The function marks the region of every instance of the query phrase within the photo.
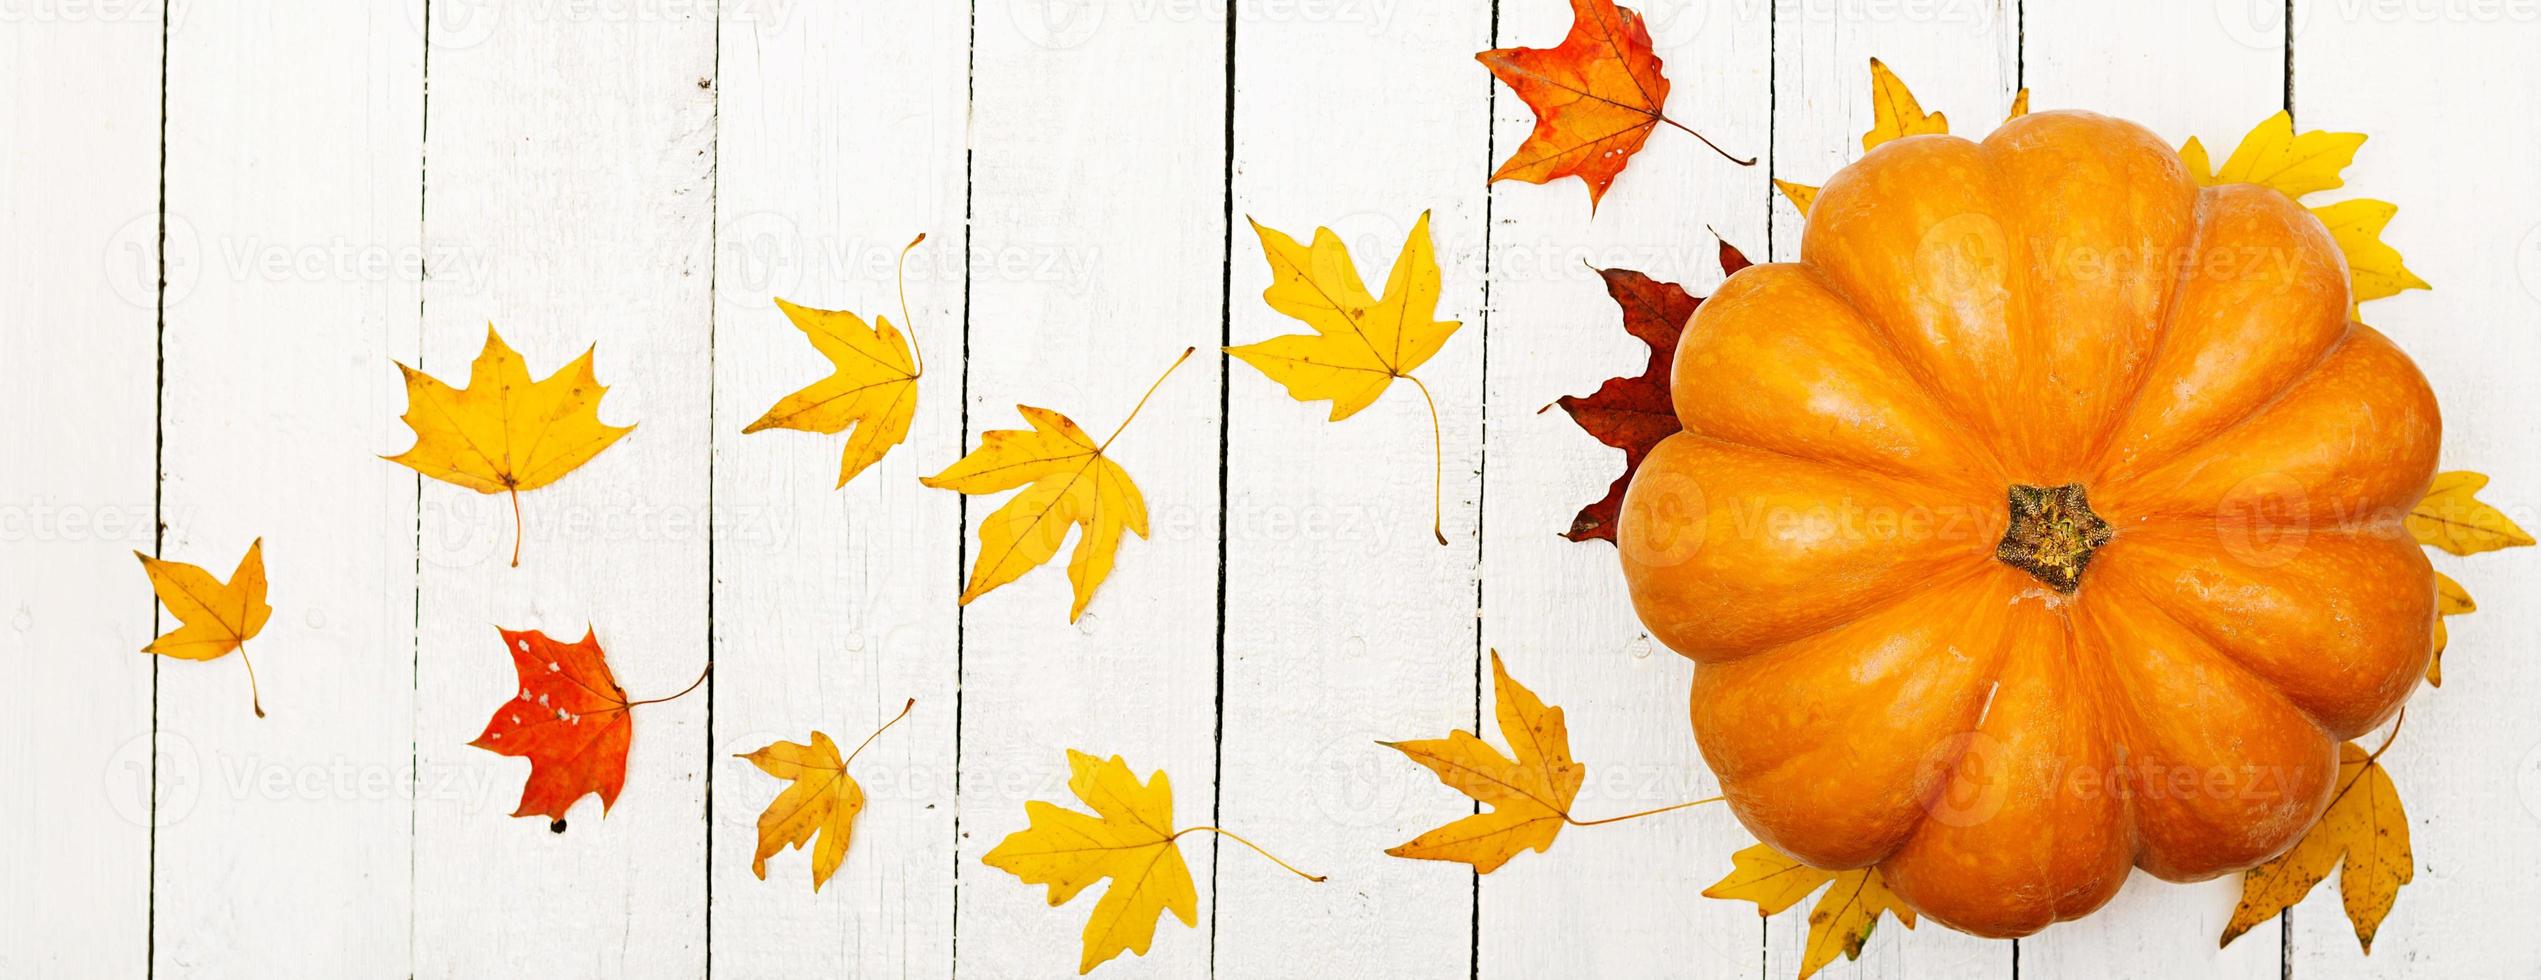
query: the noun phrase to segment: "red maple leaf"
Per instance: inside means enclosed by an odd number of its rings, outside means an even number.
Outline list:
[[[1627,487],[1648,452],[1665,438],[1683,429],[1672,403],[1672,364],[1681,333],[1702,300],[1676,284],[1659,281],[1633,270],[1598,270],[1623,315],[1624,330],[1650,345],[1650,359],[1641,375],[1609,379],[1592,396],[1564,396],[1555,402],[1583,429],[1607,445],[1625,450],[1626,466],[1603,498],[1581,509],[1564,537],[1574,541],[1615,540],[1615,525]],[[1722,240],[1718,248],[1718,259],[1725,274],[1733,274],[1751,264],[1740,251]]]
[[[519,676],[519,693],[496,709],[481,735],[470,744],[502,755],[528,758],[533,766],[514,816],[549,816],[551,831],[564,832],[566,811],[585,794],[598,793],[605,814],[622,789],[632,734],[631,706],[664,700],[630,702],[617,684],[592,631],[576,644],[562,644],[538,631],[499,630]]]
[[[1526,141],[1492,174],[1492,180],[1511,179],[1542,184],[1567,176],[1578,176],[1588,185],[1593,208],[1657,125],[1663,122],[1695,136],[1733,162],[1752,166],[1753,159],[1740,160],[1663,113],[1670,86],[1640,13],[1607,0],[1572,0],[1574,23],[1561,44],[1551,49],[1511,48],[1482,51],[1475,57],[1534,111],[1538,121]]]

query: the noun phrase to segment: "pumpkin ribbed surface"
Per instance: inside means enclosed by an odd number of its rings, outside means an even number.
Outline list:
[[[1823,869],[1878,866],[1894,891],[1923,914],[1981,936],[2017,936],[2096,909],[2135,867],[2178,881],[2244,870],[2291,845],[2327,805],[2340,743],[2390,718],[2428,665],[2435,612],[2432,570],[2399,521],[2433,476],[2440,418],[2423,376],[2385,336],[2351,320],[2346,266],[2327,230],[2284,195],[2251,184],[2196,188],[2171,148],[2131,122],[2054,111],[2015,119],[1981,142],[1931,135],[1888,142],[1837,174],[1810,209],[1798,262],[1752,266],[1703,303],[1682,337],[1671,385],[1684,430],[1652,451],[1627,493],[1618,541],[1634,604],[1655,637],[1696,662],[1690,713],[1701,749],[1740,819],[1765,842]]]

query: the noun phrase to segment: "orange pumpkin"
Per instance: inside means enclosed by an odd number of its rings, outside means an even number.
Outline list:
[[[1930,135],[1888,142],[1837,174],[1814,202],[1797,263],[1758,265],[1733,276],[1692,318],[1674,360],[1673,401],[1685,429],[1654,449],[1628,489],[1618,540],[1632,599],[1653,635],[1696,662],[1690,712],[1701,749],[1739,818],[1766,843],[1821,869],[1874,866],[1919,913],[1980,936],[2020,936],[2103,905],[2134,867],[2183,882],[2246,869],[2290,847],[2327,806],[2340,743],[2389,719],[2427,668],[2435,613],[2432,570],[2399,521],[2432,479],[2439,436],[2437,404],[2413,363],[2376,330],[2350,322],[2346,264],[2323,225],[2278,192],[2250,185],[2197,188],[2170,147],[2131,122],[2053,111],[2014,119],[1981,143]]]

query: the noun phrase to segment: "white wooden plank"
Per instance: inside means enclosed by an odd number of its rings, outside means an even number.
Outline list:
[[[1947,112],[1962,135],[1980,137],[2003,118],[2018,84],[2017,21],[2009,5],[1995,1],[1975,4],[1903,5],[1882,10],[1890,16],[1868,17],[1844,5],[1804,5],[1780,13],[1775,23],[1776,92],[1772,168],[1774,177],[1817,186],[1860,153],[1860,137],[1874,122],[1867,61],[1877,56],[1909,84],[1925,109]],[[1832,966],[1820,976],[2008,976],[2016,953],[2012,943],[1976,939],[1929,923],[1912,931],[1888,922],[1877,929],[1859,961]],[[1795,914],[1776,917],[1768,926],[1766,977],[1795,975],[1806,937],[1806,918]],[[1783,260],[1798,256],[1802,219],[1786,201],[1775,201],[1772,255]]]
[[[2025,76],[2035,110],[2084,109],[2138,122],[2176,146],[2195,135],[2215,153],[2225,155],[2252,126],[2283,107],[2284,59],[2281,13],[2187,0],[2162,0],[2124,5],[2032,4],[2024,13]]]
[[[147,970],[153,763],[151,657],[137,652],[153,635],[155,601],[130,551],[154,548],[161,9],[154,2],[112,12],[86,7],[82,16],[0,18],[0,47],[14,91],[0,108],[0,211],[14,230],[0,239],[0,305],[11,312],[0,328],[0,410],[17,423],[1,427],[0,530],[0,653],[17,679],[0,687],[0,780],[13,788],[0,810],[0,861],[18,882],[0,895],[0,974],[138,976]]]
[[[410,909],[415,487],[411,474],[372,458],[392,435],[403,389],[385,362],[413,351],[422,278],[461,270],[432,267],[418,240],[423,42],[395,8],[300,2],[281,12],[203,7],[174,22],[169,41],[167,200],[171,224],[192,231],[171,244],[170,259],[200,271],[191,288],[166,303],[162,495],[169,517],[163,554],[226,574],[260,535],[276,614],[249,646],[269,718],[250,712],[240,664],[163,664],[158,727],[174,763],[161,782],[163,809],[155,866],[156,969],[185,976],[382,975],[409,973]]]
[[[2282,106],[2283,80],[2282,14],[2254,17],[2250,5],[2167,0],[2127,5],[2031,4],[2025,11],[2026,78],[2034,110],[2080,108],[2133,120],[2177,146],[2192,134],[2224,154],[2244,131]],[[2191,885],[2166,883],[2138,871],[2110,904],[2087,918],[2054,926],[2021,942],[2021,968],[2045,976],[2277,977],[2283,964],[2278,924],[2261,924],[2222,950],[2215,945],[2239,897],[2239,875]]]
[[[716,696],[712,893],[714,972],[734,976],[948,976],[952,969],[957,499],[916,482],[960,453],[964,146],[969,17],[960,5],[728,6],[721,36],[716,335],[716,646],[721,659]],[[777,431],[738,433],[782,397],[832,371],[771,302],[772,298],[887,317],[913,336],[926,365],[909,440],[843,490],[834,489],[844,437]],[[868,796],[846,864],[814,895],[806,850],[769,858],[764,883],[751,873],[758,816],[784,785],[734,755],[821,729],[847,750],[914,696],[919,705],[907,720],[865,750],[851,768]],[[909,324],[897,304],[892,259],[921,230],[929,239],[908,260]]]
[[[2443,468],[2485,471],[2495,479],[2483,497],[2504,506],[2527,528],[2536,526],[2533,501],[2541,498],[2541,462],[2532,451],[2533,377],[2541,356],[2541,191],[2514,177],[2541,170],[2541,75],[2530,54],[2541,44],[2541,24],[2528,6],[2436,7],[2431,15],[2383,5],[2306,3],[2296,12],[2294,109],[2298,126],[2370,134],[2342,188],[2316,196],[2320,202],[2365,196],[2394,202],[2400,209],[2383,236],[2434,289],[2366,304],[2362,318],[2394,337],[2425,371],[2444,409]],[[2362,956],[2329,881],[2292,912],[2295,976],[2490,976],[2531,975],[2541,966],[2525,910],[2541,904],[2541,885],[2529,872],[2541,859],[2541,720],[2528,707],[2541,693],[2541,679],[2520,656],[2541,642],[2541,554],[2521,549],[2466,558],[2433,557],[2481,603],[2476,614],[2451,619],[2444,688],[2419,690],[2393,746],[2384,757],[2410,819],[2417,874],[2380,928],[2371,958]]]
[[[247,718],[236,665],[160,665],[161,769],[152,777],[148,595],[127,550],[152,548],[159,12],[147,6],[0,19],[21,97],[0,111],[0,192],[14,235],[0,386],[15,417],[77,419],[1,435],[0,534],[6,650],[21,655],[0,779],[28,789],[2,819],[26,887],[0,907],[0,973],[136,975],[149,968],[149,793],[159,791],[157,966],[183,974],[696,975],[712,945],[725,973],[945,974],[959,936],[963,969],[985,976],[1064,972],[1091,898],[1061,909],[978,860],[1037,798],[1062,802],[1066,746],[1173,772],[1184,825],[1222,820],[1336,881],[1311,887],[1238,852],[1220,878],[1200,837],[1185,842],[1223,935],[1164,924],[1154,954],[1105,967],[1108,976],[1457,970],[1470,880],[1375,852],[1460,810],[1452,794],[1366,740],[1471,725],[1474,638],[1458,615],[1481,538],[1483,640],[1571,718],[1593,806],[1616,812],[1705,793],[1682,729],[1683,663],[1648,648],[1610,581],[1612,553],[1552,536],[1604,484],[1613,456],[1538,405],[1639,365],[1577,257],[1711,286],[1709,222],[1762,258],[1761,179],[1661,133],[1592,220],[1577,185],[1499,187],[1493,206],[1493,377],[1481,378],[1482,110],[1379,114],[1365,105],[1479,103],[1479,12],[1409,3],[1324,22],[1272,3],[1241,8],[1235,211],[1299,233],[1330,222],[1376,267],[1430,206],[1460,335],[1427,369],[1449,414],[1451,549],[1427,543],[1418,407],[1397,398],[1340,427],[1238,368],[1227,543],[1217,542],[1218,361],[1195,356],[1117,447],[1156,514],[1082,624],[1064,628],[1065,574],[1041,570],[968,610],[966,701],[954,727],[958,515],[996,506],[914,487],[1028,400],[1106,431],[1180,347],[1219,341],[1225,24],[1212,6],[983,5],[977,127],[960,129],[966,10],[727,10],[721,150],[716,149],[714,25],[675,10],[457,9],[436,23],[430,201],[415,237],[421,41],[399,14],[310,9],[276,21],[196,7],[178,17],[170,95],[167,552],[222,570],[264,534],[279,613],[255,649],[272,719]],[[2541,288],[2541,201],[2507,181],[2447,195],[2460,173],[2528,173],[2539,163],[2528,21],[2330,4],[2297,18],[2301,122],[2374,134],[2346,190],[2403,205],[2389,237],[2439,289],[2367,307],[2427,367],[2451,416],[2446,465],[2494,472],[2499,503],[2541,482],[2525,445]],[[2414,817],[2420,873],[2363,959],[2327,886],[2294,914],[2298,976],[2532,973],[2541,957],[2511,942],[2541,805],[2530,685],[2497,665],[2541,638],[2531,551],[2440,561],[2486,603],[2454,626],[2453,686],[2424,693],[2389,760]],[[1481,882],[1479,971],[1754,974],[1757,928],[1742,907],[1694,897],[1744,834],[1717,812],[1571,832]],[[392,355],[460,375],[491,318],[543,373],[597,340],[610,417],[644,426],[581,474],[531,496],[524,568],[510,570],[506,504],[428,482],[370,458],[405,445]],[[464,746],[511,684],[490,626],[597,627],[638,696],[677,690],[706,656],[708,446],[716,457],[715,734],[702,696],[643,708],[625,811],[581,807],[563,837],[508,813],[527,765]],[[2040,108],[2091,107],[2226,145],[2278,100],[2277,24],[2186,2],[2139,11],[2031,4],[2028,74]],[[1969,135],[1992,125],[2013,84],[2006,14],[1982,7],[1864,20],[1784,6],[1775,170],[1814,184],[1852,156],[1868,115],[1862,60],[1880,54]],[[765,301],[771,294],[892,315],[889,258],[918,229],[911,295],[933,371],[913,439],[855,487],[831,490],[836,440],[737,429],[820,367]],[[797,852],[748,877],[751,822],[773,786],[728,754],[816,726],[851,742],[914,694],[919,713],[859,761],[872,800],[847,869],[816,897]],[[2021,944],[2024,973],[2247,976],[2276,968],[2273,926],[2209,953],[2235,886],[2134,883],[2105,911]],[[1650,12],[1689,123],[1737,150],[1763,104],[1759,25],[1653,1]],[[2010,948],[1884,926],[1854,974],[1999,974]],[[1229,330],[1241,342],[1292,328],[1259,304],[1259,252],[1238,225]],[[1215,789],[1212,648],[1220,547],[1230,583],[1224,792]],[[1567,20],[1559,7],[1503,11],[1502,42],[1550,41]],[[977,151],[979,241],[962,240],[958,140]],[[1770,929],[1764,975],[1789,976],[1802,925],[1791,915]],[[434,261],[419,339],[399,260]],[[1501,407],[1483,492],[1475,389]],[[965,389],[959,275],[982,297]],[[1505,155],[1528,121],[1504,91],[1493,124]],[[408,750],[421,765],[410,846],[402,796]],[[1798,222],[1777,201],[1779,251],[1796,249]]]
[[[1225,148],[1224,15],[1218,6],[1048,4],[1035,0],[978,3],[970,133],[972,152],[967,450],[984,430],[1020,428],[1017,403],[1060,410],[1096,435],[1112,432],[1153,379],[1187,347],[1199,347],[1109,451],[1145,492],[1152,537],[1123,536],[1116,568],[1077,624],[1067,624],[1070,586],[1059,560],[972,602],[963,614],[957,949],[963,972],[977,976],[1052,976],[1074,968],[1093,893],[1053,910],[1042,889],[980,864],[981,856],[1025,822],[1024,802],[1032,798],[1082,808],[1066,791],[1068,748],[1124,757],[1136,773],[1168,772],[1180,825],[1207,824],[1212,791],[1219,502],[1220,359],[1205,355],[1221,338]],[[1205,836],[1181,841],[1200,893],[1200,927],[1166,919],[1147,957],[1124,956],[1102,968],[1107,977],[1198,976],[1209,965],[1212,856]],[[975,526],[1005,500],[1001,495],[966,501],[966,563],[977,554]],[[931,451],[929,472],[955,457]],[[1282,874],[1246,863],[1242,875]]]
[[[692,5],[436,7],[430,47],[425,246],[477,258],[481,276],[436,278],[426,285],[420,368],[443,377],[464,377],[491,320],[541,377],[596,343],[602,419],[640,424],[636,431],[557,484],[522,495],[528,530],[519,568],[506,567],[513,535],[507,501],[427,480],[422,491],[416,753],[427,781],[456,777],[467,793],[424,793],[416,812],[416,975],[435,977],[537,972],[575,976],[695,976],[705,969],[705,791],[707,696],[637,707],[625,791],[605,821],[595,799],[581,801],[563,834],[550,834],[543,820],[509,818],[529,765],[467,746],[517,686],[495,628],[541,629],[568,642],[593,627],[620,684],[633,698],[666,697],[687,685],[707,659],[710,325],[714,21]],[[405,447],[402,433],[381,445],[390,454]]]
[[[1300,17],[1300,8],[1266,0],[1239,5],[1231,340],[1239,345],[1312,330],[1261,299],[1273,275],[1246,217],[1306,242],[1324,225],[1345,239],[1362,279],[1377,293],[1424,209],[1443,279],[1436,317],[1464,324],[1414,376],[1430,386],[1443,427],[1445,547],[1433,537],[1433,433],[1419,388],[1399,380],[1372,406],[1342,423],[1329,423],[1330,403],[1300,403],[1255,369],[1230,362],[1225,680],[1221,821],[1332,881],[1310,886],[1240,851],[1221,847],[1219,977],[1314,975],[1465,976],[1470,966],[1473,876],[1466,866],[1391,858],[1383,850],[1469,812],[1473,804],[1376,739],[1436,738],[1473,725],[1483,342],[1483,264],[1489,77],[1471,56],[1490,45],[1487,7],[1434,0]]]
[[[1485,640],[1549,703],[1565,706],[1575,755],[1590,768],[1578,808],[1584,819],[1626,813],[1717,794],[1688,728],[1686,700],[1693,665],[1648,638],[1629,604],[1612,544],[1563,539],[1580,507],[1601,498],[1623,462],[1558,410],[1536,412],[1562,396],[1592,393],[1606,378],[1639,374],[1649,350],[1620,329],[1620,314],[1592,266],[1637,270],[1705,295],[1721,280],[1712,226],[1760,260],[1765,254],[1767,167],[1739,167],[1682,132],[1658,129],[1593,215],[1578,180],[1543,187],[1507,182],[1495,188],[1483,598]],[[1729,855],[1754,840],[1723,807],[1713,806],[1603,827],[1566,829],[1548,855],[1523,857],[1482,880],[1480,966],[1485,977],[1537,977],[1576,972],[1612,976],[1755,976],[1762,928],[1751,905],[1702,898],[1700,892],[1729,869]],[[1767,21],[1703,3],[1660,2],[1641,5],[1671,86],[1669,113],[1736,154],[1760,157],[1767,151],[1771,31]],[[1566,32],[1572,16],[1561,4],[1504,5],[1498,44],[1549,46]],[[1505,158],[1527,137],[1535,116],[1503,88],[1496,103],[1497,154]]]
[[[1861,155],[1860,137],[1874,122],[1867,61],[1879,57],[1911,87],[1924,109],[1948,113],[1959,135],[1979,139],[2001,121],[2018,86],[2018,36],[2014,12],[2001,0],[1959,4],[1899,5],[1884,11],[1895,16],[1867,17],[1843,5],[1804,4],[1776,19],[1773,178],[1815,186]],[[1796,259],[1803,219],[1786,201],[1775,201],[1773,258]]]

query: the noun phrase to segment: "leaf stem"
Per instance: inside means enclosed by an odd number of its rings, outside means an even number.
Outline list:
[[[1256,844],[1235,833],[1213,826],[1195,826],[1176,831],[1168,838],[1169,842],[1189,833],[1206,832],[1221,836],[1241,844],[1293,874],[1312,882],[1324,882],[1327,876],[1306,873],[1271,854]]]
[[[665,702],[678,699],[693,691],[703,683],[711,673],[713,664],[709,661],[697,679],[677,693],[665,697],[629,702],[623,707],[630,708],[635,706]]]
[[[1663,114],[1656,116],[1661,121],[1691,135],[1726,159],[1740,166],[1753,166],[1758,161],[1753,157],[1742,159],[1733,155],[1698,132]]]
[[[251,703],[255,716],[261,719],[267,716],[262,706],[259,687],[251,660],[247,657],[246,642],[242,639],[238,648],[239,657],[246,670],[251,686]]]
[[[2349,780],[2335,792],[2328,805],[2334,807],[2360,782],[2365,770],[2369,770],[2378,764],[2378,759],[2394,742],[2400,728],[2405,720],[2405,706],[2398,712],[2382,743],[2367,756],[2360,765],[2357,779]],[[2345,763],[2341,761],[2338,768],[2343,769]]]
[[[2396,716],[2383,741],[2377,748],[2370,753],[2365,761],[2367,765],[2375,764],[2379,758],[2393,743],[2406,718],[2406,706],[2403,705]]]
[[[515,521],[515,541],[510,563],[513,568],[519,567],[523,530],[523,523],[517,486],[508,490]]]
[[[1443,534],[1443,436],[1439,414],[1432,393],[1419,378],[1406,374],[1400,376],[1414,384],[1426,402],[1433,429],[1433,535],[1439,546],[1445,546],[1449,543]]]
[[[1115,430],[1096,450],[1096,455],[1101,455],[1138,415],[1161,384],[1193,354],[1197,347],[1186,347],[1185,351],[1153,383]]]
[[[912,697],[907,700],[900,712],[887,721],[873,732],[854,749],[848,755],[841,763],[842,771],[868,746],[881,734],[895,725],[909,714],[914,706],[916,700]]]
[[[1581,820],[1571,817],[1568,813],[1563,814],[1564,821],[1572,826],[1583,827],[1621,822],[1711,803],[1726,801],[1724,795],[1684,802],[1616,816],[1590,820]]]
[[[924,371],[923,349],[915,336],[915,327],[906,302],[905,273],[905,260],[910,251],[926,240],[927,235],[921,232],[903,248],[895,265],[895,274],[903,320],[909,331],[909,342],[915,361],[915,372],[911,375],[912,379],[922,376]]]

